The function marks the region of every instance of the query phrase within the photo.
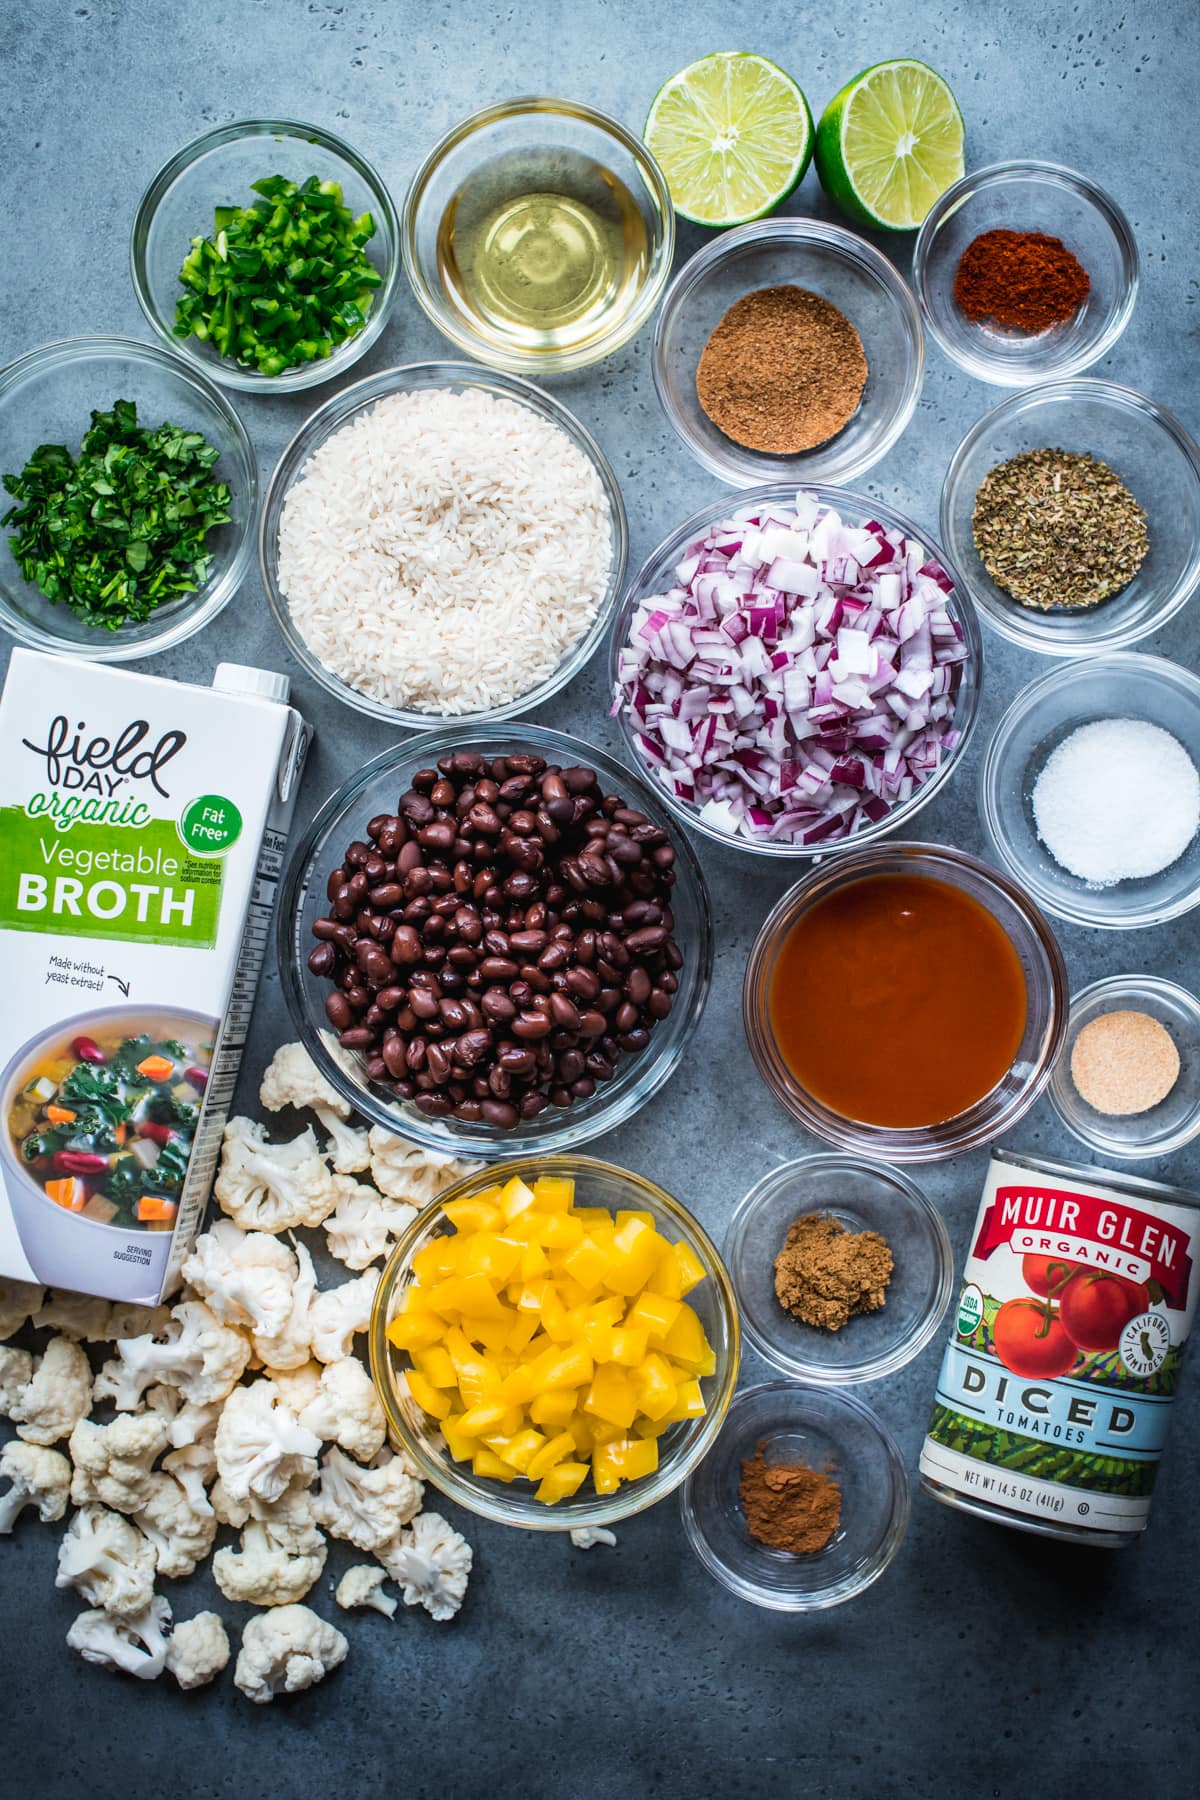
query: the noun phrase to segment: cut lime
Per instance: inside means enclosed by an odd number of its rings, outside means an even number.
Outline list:
[[[664,172],[677,213],[706,226],[730,226],[762,217],[779,205],[800,182],[812,157],[814,130],[811,112],[798,84],[771,62],[753,53],[721,52],[698,59],[669,80],[657,93],[646,122],[643,139]]]
[[[917,60],[895,60],[871,66],[839,91],[824,109],[816,134],[816,167],[822,186],[839,207],[859,224],[894,230],[918,228],[936,199],[964,173],[962,116],[947,83],[933,70]]]

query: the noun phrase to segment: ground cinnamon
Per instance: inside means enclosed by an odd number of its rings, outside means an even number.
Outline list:
[[[697,393],[702,409],[727,437],[749,449],[779,455],[796,454],[827,441],[845,426],[859,405],[868,374],[867,359],[857,330],[838,308],[818,294],[796,286],[782,285],[756,290],[742,297],[727,310],[705,345],[697,370]]]
[[[758,1443],[754,1457],[742,1461],[740,1497],[747,1530],[752,1538],[768,1547],[796,1554],[810,1554],[823,1548],[835,1535],[840,1521],[841,1489],[830,1476],[803,1465],[766,1464],[764,1442]]]
[[[805,1324],[830,1331],[839,1330],[856,1314],[882,1308],[895,1263],[886,1240],[875,1231],[852,1232],[829,1213],[808,1213],[794,1221],[775,1260],[775,1291],[780,1304]]]
[[[1091,284],[1085,268],[1059,238],[1040,233],[995,229],[977,236],[962,253],[954,281],[953,296],[958,306],[975,322],[993,321],[1002,327],[1034,335],[1071,318],[1087,297]]]

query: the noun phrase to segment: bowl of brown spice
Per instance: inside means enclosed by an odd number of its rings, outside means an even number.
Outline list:
[[[1177,983],[1152,975],[1129,973],[1094,981],[1072,997],[1065,1049],[1051,1082],[1050,1100],[1067,1128],[1099,1154],[1123,1158],[1153,1158],[1174,1152],[1200,1135],[1200,1000]]]
[[[908,1484],[903,1461],[892,1437],[874,1412],[853,1393],[775,1380],[738,1393],[711,1451],[689,1476],[680,1495],[683,1523],[693,1549],[708,1571],[743,1600],[777,1611],[824,1610],[857,1596],[884,1572],[903,1541],[908,1515]]]
[[[994,165],[969,173],[938,198],[923,223],[914,248],[913,279],[925,325],[946,354],[973,377],[996,384],[1025,387],[1080,372],[1108,354],[1127,325],[1138,291],[1138,256],[1133,231],[1121,208],[1093,180],[1060,165],[1027,159]]]
[[[1050,383],[1008,398],[977,421],[964,437],[947,470],[941,501],[940,537],[987,620],[1004,638],[1051,656],[1088,656],[1125,647],[1160,629],[1189,599],[1200,580],[1200,448],[1174,416],[1133,390],[1088,377]]]
[[[777,1166],[747,1193],[731,1219],[724,1250],[747,1334],[759,1354],[785,1374],[818,1383],[860,1383],[893,1373],[913,1359],[936,1335],[952,1294],[953,1258],[945,1223],[921,1188],[898,1171],[878,1162],[842,1154],[816,1154]]]
[[[776,218],[723,233],[689,260],[676,275],[664,299],[656,327],[653,365],[656,388],[669,420],[692,454],[722,480],[738,486],[790,480],[845,484],[878,463],[906,427],[920,392],[924,361],[922,325],[913,295],[890,261],[867,241],[842,228],[811,219]]]

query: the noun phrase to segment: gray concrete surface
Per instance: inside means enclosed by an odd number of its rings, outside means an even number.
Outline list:
[[[915,1493],[908,1539],[887,1577],[856,1603],[822,1617],[783,1619],[734,1602],[691,1558],[671,1500],[622,1528],[618,1549],[592,1551],[466,1521],[478,1561],[464,1613],[448,1628],[417,1612],[349,1619],[350,1660],[321,1690],[265,1712],[253,1709],[224,1681],[193,1696],[84,1668],[63,1645],[74,1606],[52,1587],[55,1534],[27,1521],[0,1551],[0,1789],[108,1800],[260,1793],[555,1797],[636,1795],[981,1796],[1184,1796],[1197,1790],[1195,1485],[1199,1480],[1200,1380],[1180,1403],[1148,1538],[1110,1557],[1041,1542],[953,1515]],[[472,107],[519,90],[588,98],[637,127],[660,81],[697,54],[717,47],[759,48],[798,76],[815,110],[859,68],[889,55],[918,53],[947,74],[966,113],[971,164],[1030,153],[1081,166],[1110,186],[1133,220],[1143,255],[1143,288],[1129,332],[1098,372],[1150,393],[1199,432],[1194,122],[1200,18],[1190,0],[1156,4],[860,0],[856,8],[623,3],[330,5],[323,1],[7,0],[0,7],[0,156],[5,198],[0,270],[0,362],[55,338],[102,330],[147,336],[129,284],[126,242],[136,200],[160,161],[211,123],[273,112],[331,124],[374,160],[398,199],[428,143]],[[704,846],[719,935],[715,988],[689,1063],[640,1118],[595,1148],[671,1185],[719,1237],[736,1198],[774,1163],[811,1147],[759,1087],[743,1043],[737,999],[746,946],[788,875]],[[716,487],[675,441],[656,406],[646,334],[605,366],[555,385],[606,447],[624,489],[636,561]],[[253,579],[218,622],[153,670],[203,682],[221,656],[287,669],[318,735],[301,802],[308,811],[390,736],[332,701],[291,666]],[[920,408],[904,439],[861,485],[933,527],[944,466],[967,425],[1000,397],[931,351]],[[988,635],[984,721],[968,764],[921,820],[927,836],[980,850],[974,779],[980,744],[1014,690],[1045,665]],[[1197,916],[1132,936],[1061,931],[1073,983],[1132,967],[1195,980]],[[868,1390],[914,1467],[940,1351],[931,1347],[907,1371]],[[329,389],[286,400],[238,400],[266,477],[290,434]],[[982,1154],[924,1172],[962,1254],[985,1160]],[[406,294],[359,374],[445,349]],[[615,748],[595,665],[542,717]],[[267,969],[241,1091],[250,1107],[262,1063],[288,1030],[274,970]],[[1043,1103],[1014,1136],[1020,1146],[1082,1160]],[[1200,639],[1194,605],[1150,647],[1194,664]],[[220,1599],[203,1578],[172,1589],[178,1615]],[[1200,1180],[1200,1146],[1147,1173]],[[788,209],[829,215],[812,172]],[[685,226],[680,257],[704,235]],[[313,1599],[333,1613],[327,1578]],[[348,1560],[336,1546],[326,1576]]]

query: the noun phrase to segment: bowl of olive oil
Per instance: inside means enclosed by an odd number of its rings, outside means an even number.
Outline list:
[[[631,338],[649,318],[668,280],[674,244],[674,215],[665,178],[644,145],[617,122],[580,104],[543,98],[523,98],[491,106],[463,121],[435,147],[415,176],[404,204],[401,235],[404,265],[418,302],[441,331],[466,353],[497,368],[541,374],[580,368],[607,356]]]

